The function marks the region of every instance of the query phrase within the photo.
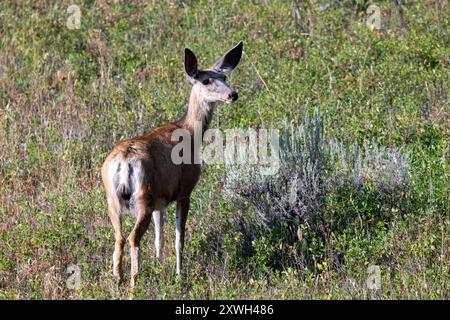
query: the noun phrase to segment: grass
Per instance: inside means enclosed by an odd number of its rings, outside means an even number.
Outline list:
[[[183,47],[188,46],[197,54],[201,67],[211,63],[228,48],[242,39],[245,46],[242,62],[230,77],[231,84],[239,90],[240,100],[232,106],[218,106],[212,126],[224,129],[238,127],[282,127],[284,122],[300,124],[306,112],[318,109],[323,116],[326,137],[349,143],[375,142],[385,147],[402,147],[411,152],[411,204],[408,211],[391,217],[368,233],[366,226],[341,231],[328,244],[306,242],[310,266],[300,273],[289,264],[273,268],[272,253],[285,245],[273,234],[262,234],[254,239],[250,253],[242,253],[244,238],[239,221],[255,221],[255,211],[249,207],[238,207],[226,201],[222,194],[225,172],[223,166],[204,165],[202,178],[194,193],[187,227],[186,276],[180,280],[175,275],[174,234],[174,207],[167,212],[165,259],[160,265],[154,259],[152,225],[142,243],[142,270],[134,298],[238,299],[324,299],[357,298],[392,299],[449,299],[449,232],[448,187],[449,86],[448,3],[441,1],[410,1],[401,7],[402,16],[397,16],[393,1],[380,1],[382,29],[372,31],[365,25],[367,1],[345,1],[322,12],[315,4],[301,4],[298,19],[293,16],[294,1],[132,1],[76,1],[81,9],[81,29],[70,30],[66,26],[68,1],[25,1],[20,5],[7,1],[0,2],[0,299],[112,299],[129,297],[128,288],[116,286],[112,276],[113,231],[107,215],[105,195],[100,182],[100,167],[109,151],[119,141],[180,117],[186,109],[189,87],[183,72]],[[367,266],[376,264],[381,268],[382,289],[377,291],[367,289]],[[67,267],[75,263],[81,270],[81,286],[74,291],[67,287]],[[331,204],[336,212],[368,212],[347,198]],[[328,260],[325,252],[340,253],[339,266]],[[125,219],[125,229],[130,232],[133,222],[129,217]],[[129,276],[129,261],[127,257],[124,269]],[[371,208],[370,214],[378,214],[379,208]]]

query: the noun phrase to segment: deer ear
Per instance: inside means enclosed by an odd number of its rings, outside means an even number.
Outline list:
[[[224,54],[220,59],[215,62],[212,68],[215,71],[224,73],[226,72],[230,72],[238,65],[242,55],[243,49],[243,43],[241,40],[237,45]]]
[[[185,71],[188,76],[193,79],[197,76],[198,72],[198,68],[197,59],[195,55],[190,49],[186,48],[185,49],[185,58],[184,63]]]

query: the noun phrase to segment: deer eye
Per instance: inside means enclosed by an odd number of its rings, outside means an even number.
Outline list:
[[[203,85],[207,85],[210,84],[211,80],[210,82],[211,79],[209,78],[207,78],[203,80],[202,83]]]

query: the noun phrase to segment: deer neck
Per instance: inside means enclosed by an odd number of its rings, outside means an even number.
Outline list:
[[[198,87],[193,86],[190,97],[188,110],[184,117],[179,121],[180,125],[191,132],[193,132],[195,128],[201,128],[203,134],[209,127],[214,111],[215,103],[205,101],[201,95]]]

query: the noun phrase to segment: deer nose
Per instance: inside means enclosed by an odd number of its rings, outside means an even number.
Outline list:
[[[229,94],[229,99],[233,101],[236,101],[238,98],[238,93],[235,91],[233,91],[233,92]]]

